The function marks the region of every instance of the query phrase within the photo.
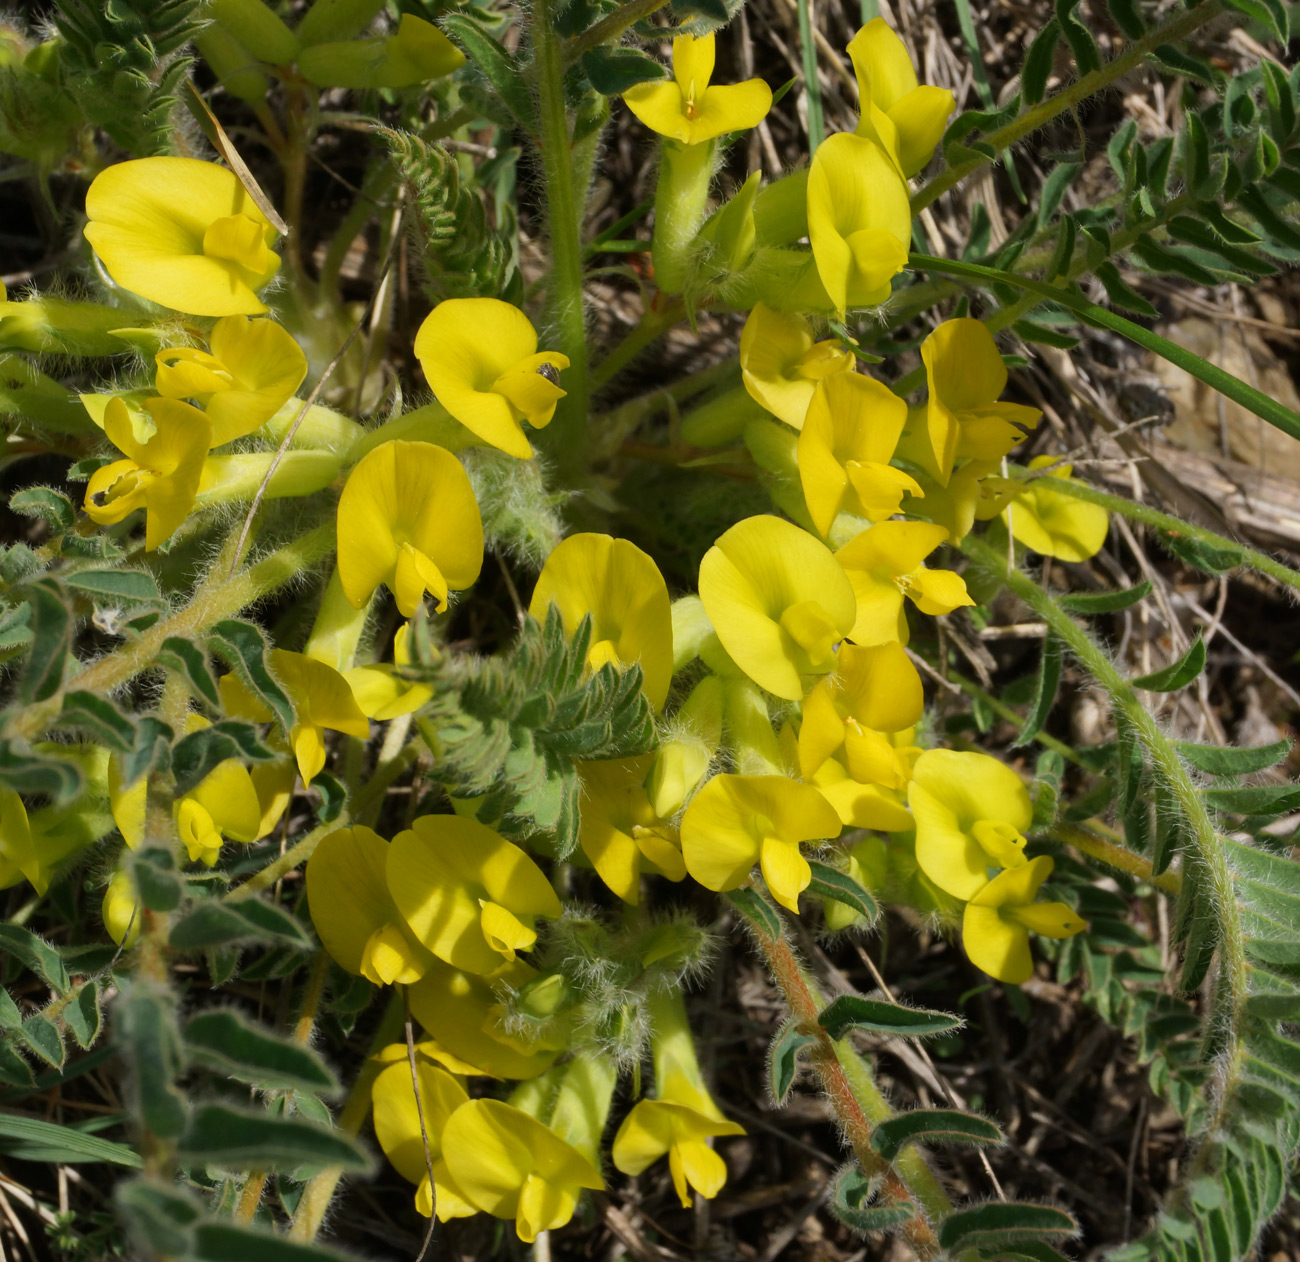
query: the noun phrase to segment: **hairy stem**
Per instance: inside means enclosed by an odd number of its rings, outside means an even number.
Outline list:
[[[565,56],[565,64],[570,65],[577,61],[585,52],[618,38],[629,28],[665,6],[669,0],[629,0],[625,4],[599,21],[579,37],[571,41]]]
[[[1180,874],[1172,871],[1154,875],[1150,862],[1126,849],[1121,845],[1099,836],[1094,832],[1066,823],[1059,823],[1052,830],[1056,838],[1094,859],[1117,869],[1173,895],[1181,892],[1182,882]]]

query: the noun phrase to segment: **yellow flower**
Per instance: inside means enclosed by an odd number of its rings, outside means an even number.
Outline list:
[[[811,882],[811,870],[800,850],[801,843],[835,838],[841,830],[840,817],[816,789],[779,776],[740,776],[723,773],[708,781],[688,806],[682,820],[682,849],[688,872],[703,885],[719,892],[743,885],[755,863],[759,864],[769,891],[781,905],[798,914],[798,896]]]
[[[847,637],[862,647],[896,641],[905,645],[909,635],[903,597],[910,598],[924,614],[946,614],[960,606],[973,605],[962,578],[953,572],[927,569],[921,562],[948,537],[946,527],[932,523],[884,521],[861,533],[834,554],[850,580],[856,599],[856,619]]]
[[[913,478],[890,464],[907,418],[907,404],[880,382],[860,374],[847,372],[830,375],[816,385],[798,441],[798,469],[810,517],[820,534],[825,538],[839,513],[846,512],[878,523],[898,512],[905,491],[921,497],[925,493]]]
[[[370,736],[369,722],[358,706],[345,678],[337,671],[302,654],[280,649],[271,649],[270,661],[293,705],[297,721],[290,733],[290,740],[299,772],[306,785],[324,768],[326,756],[322,730],[333,730],[364,740]]]
[[[442,1153],[442,1136],[450,1116],[470,1098],[462,1085],[451,1074],[429,1062],[417,1046],[414,1076],[419,1085],[419,1107],[406,1046],[398,1043],[382,1050],[380,1058],[391,1062],[378,1075],[371,1089],[375,1135],[387,1158],[402,1177],[417,1185],[415,1208],[427,1218],[435,1213],[439,1222],[475,1214],[476,1208],[464,1200],[454,1182]],[[434,1177],[431,1185],[429,1175],[430,1165]]]
[[[802,428],[808,407],[818,383],[830,375],[852,371],[854,364],[853,353],[841,349],[833,338],[814,343],[811,325],[798,313],[776,312],[760,301],[752,309],[742,332],[739,347],[743,381],[750,396],[763,407],[783,421],[797,429]]]
[[[838,758],[855,781],[902,788],[908,773],[894,744],[883,734],[909,729],[921,718],[924,703],[923,690],[919,674],[899,643],[889,643],[866,648],[845,644],[839,651],[835,674],[821,681],[804,701],[798,740],[800,775],[808,782],[828,758]]]
[[[605,884],[624,901],[634,906],[639,902],[640,880],[643,870],[679,881],[687,875],[679,844],[672,829],[653,810],[644,783],[653,758],[649,756],[579,763],[583,795],[580,817],[580,846]]]
[[[980,753],[928,749],[917,759],[909,789],[909,803],[916,825],[916,858],[923,872],[941,889],[959,899],[970,899],[987,883],[989,867],[1013,868],[1024,864],[1025,833],[1032,823],[1032,807],[1027,789],[1017,774],[996,758]]]
[[[809,780],[836,810],[844,826],[900,833],[913,827],[912,817],[907,807],[905,781],[910,778],[912,765],[920,751],[913,743],[913,732],[911,728],[885,735],[884,739],[894,752],[890,757],[880,759],[880,765],[888,770],[887,783],[859,780],[850,773],[843,750],[827,758]],[[900,775],[905,784],[891,788]]]
[[[725,1118],[704,1084],[680,991],[662,991],[650,998],[650,1014],[653,1022],[652,1049],[655,1078],[655,1097],[638,1102],[626,1117],[614,1139],[611,1155],[617,1169],[626,1174],[636,1176],[667,1154],[672,1181],[683,1208],[690,1208],[690,1188],[711,1200],[725,1185],[727,1173],[724,1161],[706,1142],[714,1136],[746,1134],[742,1126]]]
[[[728,133],[752,128],[765,117],[772,105],[772,92],[760,78],[728,86],[710,86],[715,60],[715,37],[712,33],[698,38],[683,33],[673,39],[673,80],[660,80],[635,85],[623,94],[626,105],[650,130],[686,145],[696,145]]]
[[[114,874],[105,891],[101,906],[101,918],[111,939],[119,945],[129,949],[139,938],[144,909],[129,871],[123,867]]]
[[[887,151],[905,177],[914,175],[927,164],[943,133],[947,119],[956,104],[952,92],[928,85],[918,86],[917,77],[903,42],[882,18],[876,18],[861,28],[847,47],[859,86],[861,119],[855,133],[876,141]]]
[[[473,1066],[472,1072],[501,1079],[528,1079],[543,1073],[555,1060],[563,1048],[546,1046],[525,1047],[507,1035],[500,1022],[501,1004],[494,987],[518,990],[538,975],[521,958],[487,978],[455,969],[434,957],[423,977],[411,986],[408,993],[413,1015],[439,1046],[464,1065]]]
[[[1109,516],[1106,508],[1053,491],[1050,479],[1070,479],[1072,465],[1064,464],[1035,480],[1014,490],[1014,498],[1004,511],[1003,516],[1014,538],[1033,551],[1068,562],[1081,562],[1098,554],[1108,534]],[[1057,457],[1042,455],[1031,459],[1028,469],[1036,470],[1052,464]]]
[[[1035,903],[1038,890],[1053,870],[1054,862],[1050,856],[1040,856],[1017,867],[1007,869],[986,884],[969,899],[963,917],[963,943],[971,961],[988,974],[1004,982],[1019,985],[1029,980],[1034,970],[1028,939],[1030,931],[1053,938],[1071,937],[1088,926],[1063,902]]]
[[[414,350],[437,400],[449,414],[485,442],[521,459],[530,459],[534,452],[519,423],[524,419],[535,429],[547,426],[564,391],[557,384],[559,370],[569,367],[568,358],[558,352],[537,352],[537,333],[525,314],[513,305],[493,298],[445,299],[428,315],[416,335]]]
[[[803,695],[802,675],[829,673],[834,668],[834,645],[847,636],[854,622],[855,604],[852,585],[832,554],[820,541],[795,525],[772,516],[757,516],[742,520],[723,534],[700,562],[699,595],[722,646],[753,681],[779,697],[798,701]]]
[[[285,328],[269,319],[252,320],[244,316],[230,316],[217,321],[209,336],[209,351],[179,346],[158,352],[155,388],[166,399],[195,399],[202,407],[212,427],[212,446],[218,446],[258,430],[292,396],[307,375],[306,355]]]
[[[991,333],[979,320],[964,318],[942,322],[922,343],[921,352],[927,375],[926,427],[928,431],[930,471],[946,487],[956,459],[967,457],[981,461],[998,462],[1038,424],[1042,413],[1033,407],[997,401],[1007,382],[1007,370]]]
[[[814,153],[808,178],[807,199],[809,237],[818,273],[837,312],[843,313],[849,308],[878,306],[890,298],[892,277],[905,267],[911,235],[911,214],[906,183],[886,152],[873,141],[848,133],[831,135]]]
[[[408,984],[421,978],[433,960],[431,954],[418,942],[402,918],[388,890],[385,869],[391,845],[371,829],[359,825],[333,832],[320,841],[307,864],[306,877],[309,910],[321,942],[334,960],[349,973],[365,977],[377,985]]]
[[[188,404],[168,399],[149,399],[146,404],[156,430],[145,442],[138,439],[126,404],[116,396],[107,403],[104,428],[108,437],[127,457],[98,469],[90,478],[83,507],[88,516],[100,525],[115,524],[140,507],[146,508],[146,550],[156,549],[180,527],[194,506],[209,446],[212,429],[203,413]]]
[[[432,444],[390,441],[369,452],[352,470],[339,500],[337,565],[344,592],[355,609],[364,606],[381,584],[391,588],[402,616],[412,617],[427,591],[432,595],[439,613],[446,609],[448,592],[472,586],[481,569],[483,550],[481,518],[469,479],[461,463],[449,452]]]
[[[456,968],[484,975],[515,959],[516,952],[532,949],[537,937],[534,925],[537,916],[558,917],[562,910],[558,899],[542,871],[525,852],[477,821],[452,815],[430,815],[415,819],[413,828],[396,835],[389,852],[386,876],[390,893],[413,933],[430,951]]]
[[[695,687],[688,698],[677,711],[661,739],[645,786],[652,809],[660,819],[669,819],[677,813],[707,772],[721,745],[724,701],[724,685],[722,679],[707,675]]]
[[[399,673],[411,665],[411,657],[408,645],[410,626],[409,622],[399,628],[394,638],[392,663],[382,663],[353,667],[343,672],[358,704],[367,717],[379,721],[387,721],[416,711],[432,698],[434,691],[431,685],[406,679]]]
[[[401,14],[397,31],[390,35],[315,43],[303,49],[297,56],[297,67],[302,76],[317,86],[362,89],[410,87],[451,73],[465,63],[465,57],[434,25],[411,14]]]
[[[151,302],[193,315],[214,316],[261,314],[267,309],[254,292],[267,284],[279,269],[280,259],[271,249],[276,232],[231,171],[212,163],[181,157],[151,157],[118,163],[102,171],[91,184],[86,197],[86,237],[114,282]]]
[[[643,691],[656,710],[662,709],[672,677],[673,653],[671,606],[666,585],[653,559],[632,543],[603,534],[583,533],[565,539],[549,554],[534,589],[528,612],[543,622],[549,605],[554,604],[561,614],[566,631],[572,636],[584,616],[592,617],[591,644],[586,658],[593,671],[608,663],[622,669],[637,663],[643,671]]]

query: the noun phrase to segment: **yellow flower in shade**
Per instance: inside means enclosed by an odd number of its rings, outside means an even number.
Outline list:
[[[414,1205],[420,1214],[443,1221],[473,1215],[477,1210],[463,1199],[453,1181],[442,1153],[441,1138],[451,1115],[470,1098],[456,1078],[428,1060],[417,1047],[414,1079],[419,1083],[419,1107],[406,1045],[396,1044],[382,1050],[380,1058],[391,1062],[377,1076],[371,1090],[375,1136],[388,1159],[401,1176],[417,1186]],[[430,1165],[434,1176],[431,1184],[429,1174]]]
[[[520,958],[487,978],[459,970],[434,958],[421,979],[409,987],[409,998],[413,1015],[438,1046],[471,1072],[501,1079],[530,1079],[546,1071],[564,1048],[547,1045],[521,1046],[518,1040],[508,1036],[501,1022],[501,1001],[494,987],[518,991],[538,974]]]
[[[456,968],[484,975],[515,959],[516,952],[530,950],[536,941],[535,918],[560,916],[562,908],[543,872],[524,851],[476,821],[452,815],[429,815],[416,819],[412,829],[397,834],[388,853],[387,872],[388,890],[413,933],[430,951]]]
[[[807,199],[809,237],[818,274],[837,312],[851,308],[879,306],[890,297],[892,277],[906,266],[912,223],[907,186],[888,154],[873,141],[847,132],[830,136],[814,153],[808,178]]]
[[[292,396],[307,374],[306,356],[288,331],[272,320],[230,316],[217,321],[209,336],[209,351],[179,346],[157,352],[155,389],[167,399],[193,399],[201,405],[212,428],[212,446],[218,446],[258,430]]]
[[[690,1208],[690,1188],[711,1200],[725,1185],[727,1174],[725,1163],[706,1141],[716,1136],[745,1134],[743,1127],[725,1118],[705,1086],[680,991],[662,991],[651,998],[650,1013],[653,1023],[652,1046],[655,1080],[655,1097],[637,1102],[615,1135],[611,1156],[618,1171],[635,1177],[667,1154],[674,1187],[684,1208]]]
[[[927,379],[926,427],[928,431],[930,469],[941,485],[947,485],[955,460],[965,457],[981,461],[997,462],[1025,438],[1041,419],[1041,412],[1033,407],[997,401],[1007,383],[1007,370],[991,333],[979,320],[964,318],[942,322],[920,346]]]
[[[362,608],[381,584],[391,588],[402,616],[411,618],[428,591],[440,613],[446,609],[448,592],[472,586],[481,569],[484,545],[481,518],[466,471],[453,454],[433,444],[391,441],[371,450],[352,470],[339,500],[337,566],[343,589],[354,608]]]
[[[834,554],[850,580],[856,599],[856,619],[848,638],[862,647],[896,641],[906,645],[909,635],[903,597],[910,598],[923,613],[932,615],[947,614],[959,606],[974,605],[962,578],[954,572],[928,569],[921,562],[948,537],[946,527],[932,523],[885,521],[862,532]]]
[[[399,628],[394,638],[392,663],[381,663],[350,668],[343,673],[361,710],[370,718],[380,722],[418,711],[433,695],[433,686],[404,678],[400,672],[412,665],[408,646],[410,623]]]
[[[92,182],[86,196],[86,237],[112,279],[124,289],[166,307],[197,316],[253,315],[267,311],[255,291],[264,287],[279,270],[280,260],[271,248],[277,233],[232,172],[213,163],[179,157],[151,157],[118,163],[103,170]]]
[[[334,960],[349,973],[365,977],[377,985],[408,984],[421,978],[433,960],[431,954],[421,945],[404,922],[388,890],[385,873],[390,844],[368,827],[356,826],[331,833],[320,841],[307,864],[306,877],[309,910],[321,942]]]
[[[953,470],[946,485],[941,485],[925,467],[932,463],[923,424],[924,408],[909,410],[909,417],[919,411],[923,416],[919,433],[906,433],[897,451],[900,458],[916,460],[917,479],[924,493],[923,503],[905,499],[902,510],[905,515],[923,517],[946,528],[950,544],[958,544],[966,537],[976,520],[988,520],[997,516],[1012,498],[1016,486],[1009,479],[993,476],[1000,462],[968,460]]]
[[[800,775],[809,782],[827,758],[837,757],[854,780],[900,789],[906,783],[907,769],[893,743],[884,735],[913,727],[923,714],[924,696],[919,674],[899,643],[891,643],[865,648],[846,644],[839,649],[835,673],[820,682],[804,701],[798,739]]]
[[[89,479],[83,509],[99,525],[117,524],[138,508],[146,509],[146,550],[156,549],[180,527],[194,506],[211,438],[211,426],[202,411],[177,400],[151,399],[146,403],[155,428],[153,435],[142,442],[137,436],[128,408],[122,400],[114,397],[106,406],[104,432],[126,457],[98,469]]]
[[[809,780],[836,810],[845,826],[891,832],[909,831],[914,825],[906,800],[906,781],[910,778],[912,764],[921,751],[913,743],[913,731],[909,728],[883,737],[894,753],[879,763],[888,773],[887,782],[857,780],[847,768],[844,749],[826,759]],[[894,788],[900,774],[904,783]]]
[[[898,512],[905,491],[921,497],[924,493],[916,480],[890,464],[907,416],[907,404],[883,384],[861,374],[847,372],[830,375],[816,385],[799,438],[797,452],[799,474],[810,517],[819,532],[826,537],[840,511],[880,522]]]
[[[815,342],[810,323],[799,314],[774,311],[760,301],[753,307],[742,331],[739,348],[743,382],[750,396],[764,408],[794,428],[800,429],[818,383],[832,375],[851,371],[854,365],[853,353],[843,349],[832,339]]]
[[[1081,562],[1098,554],[1108,534],[1109,516],[1106,508],[1053,491],[1051,479],[1069,480],[1073,465],[1064,464],[1024,486],[1015,488],[1013,499],[1002,514],[1014,538],[1032,551],[1068,562]],[[1052,464],[1057,457],[1042,455],[1031,459],[1028,469],[1035,470]]]
[[[715,63],[715,37],[712,33],[698,38],[683,33],[672,40],[673,79],[636,84],[622,95],[632,113],[654,132],[686,145],[695,145],[731,132],[753,128],[766,116],[772,105],[772,92],[763,80],[753,79],[729,86],[710,86]]]
[[[111,939],[119,945],[129,949],[139,938],[144,909],[129,871],[124,868],[116,872],[107,886],[101,906],[101,918]]]
[[[909,789],[909,804],[915,821],[917,861],[923,873],[941,889],[959,899],[970,899],[986,884],[990,867],[1013,868],[1024,864],[1025,833],[1032,823],[1032,807],[1027,789],[1017,774],[996,758],[980,753],[928,749],[917,759]]]
[[[369,722],[359,707],[345,678],[330,667],[302,654],[281,649],[271,649],[270,661],[293,705],[297,721],[290,733],[290,742],[303,783],[309,784],[324,767],[326,754],[322,731],[332,730],[364,740],[370,736]]]
[[[955,104],[952,92],[919,83],[903,42],[882,18],[876,18],[861,28],[847,47],[859,86],[861,119],[855,133],[878,142],[893,159],[904,177],[914,175],[929,162]]]
[[[472,1100],[458,1108],[445,1125],[441,1148],[455,1184],[469,1203],[497,1217],[514,1220],[520,1240],[531,1244],[542,1231],[559,1228],[571,1220],[582,1189],[602,1190],[605,1185],[598,1168],[598,1145],[614,1084],[614,1073],[596,1066],[591,1057],[581,1056],[547,1076],[559,1081],[538,1091],[526,1082],[511,1099],[533,1106],[528,1110],[491,1099]],[[534,1109],[552,1115],[549,1126],[533,1115]],[[590,1083],[573,1083],[577,1077],[591,1079]]]
[[[703,558],[699,572],[699,596],[722,646],[751,680],[780,697],[798,701],[803,694],[802,676],[829,673],[835,665],[834,647],[852,628],[856,610],[853,587],[831,552],[811,534],[774,516],[755,516],[743,520],[725,532]]]
[[[655,814],[644,784],[653,759],[649,754],[639,757],[579,763],[583,795],[580,817],[580,846],[606,885],[624,901],[632,905],[638,904],[642,871],[659,874],[678,882],[687,875],[679,844],[672,829]]]
[[[519,422],[526,420],[532,428],[543,428],[551,421],[557,403],[566,393],[558,386],[558,370],[569,367],[568,357],[556,352],[537,352],[537,333],[525,313],[508,303],[493,298],[445,299],[428,315],[416,335],[414,350],[437,400],[449,414],[486,443],[521,459],[530,459],[534,452]]]
[[[988,882],[970,898],[963,915],[963,943],[971,961],[988,974],[1004,982],[1019,985],[1029,980],[1034,970],[1028,942],[1030,932],[1058,939],[1072,936],[1088,926],[1067,904],[1060,902],[1038,903],[1034,901],[1041,886],[1053,870],[1054,862],[1050,856],[1040,856],[1017,867],[1007,869]]]
[[[725,691],[723,681],[715,676],[706,676],[695,687],[671,720],[656,752],[645,785],[652,811],[661,819],[669,819],[677,813],[706,774],[721,745]]]
[[[721,892],[742,886],[756,862],[760,866],[766,885],[777,902],[798,914],[798,896],[811,882],[811,870],[800,850],[801,843],[835,838],[842,829],[838,814],[816,789],[779,776],[740,776],[723,773],[708,781],[687,806],[681,825],[682,848],[687,870],[702,886]]]
[[[661,709],[667,696],[673,669],[673,642],[671,608],[667,587],[653,558],[632,543],[603,534],[583,533],[564,539],[548,556],[533,592],[528,612],[543,622],[549,605],[554,604],[561,614],[566,631],[572,636],[584,616],[592,617],[591,641],[587,657],[593,671],[608,663],[622,669],[638,663],[643,671],[643,691],[656,710]]]

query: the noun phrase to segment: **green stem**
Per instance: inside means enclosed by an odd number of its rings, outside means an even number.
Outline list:
[[[797,0],[798,26],[807,110],[809,154],[813,155],[825,136],[823,110],[818,73],[817,53],[812,28],[811,0]]]
[[[1157,875],[1153,873],[1150,861],[1133,854],[1115,842],[1107,840],[1088,830],[1067,823],[1059,823],[1052,830],[1057,838],[1092,858],[1119,870],[1175,896],[1181,892],[1182,880],[1178,872],[1168,871]]]
[[[1211,531],[1127,498],[1110,494],[1087,484],[1067,479],[1053,479],[1053,488],[1073,497],[1098,505],[1167,534],[1185,538],[1211,547],[1217,551],[1231,553],[1239,558],[1238,564],[1248,567],[1300,592],[1300,571],[1293,569],[1258,551]]]
[[[686,307],[683,299],[677,297],[666,300],[660,309],[645,312],[637,326],[592,370],[590,377],[592,393],[596,392],[657,339],[686,317]]]
[[[1004,126],[981,138],[995,153],[1006,149],[1106,88],[1142,64],[1148,54],[1164,44],[1177,44],[1223,12],[1223,0],[1201,0],[1195,7],[1181,12],[1131,45],[1124,53],[1023,113]],[[971,174],[996,160],[994,156],[979,153],[936,175],[911,198],[911,210],[916,214]]]
[[[602,19],[580,36],[570,42],[565,58],[565,64],[570,65],[577,61],[585,52],[618,38],[629,28],[665,6],[669,0],[630,0],[619,8]]]
[[[548,224],[552,257],[550,278],[549,313],[558,344],[556,348],[568,357],[571,365],[562,378],[566,394],[557,407],[556,414],[547,431],[547,445],[562,465],[571,467],[578,462],[586,422],[589,391],[583,279],[583,255],[580,233],[582,215],[574,179],[573,159],[564,85],[564,45],[554,26],[557,6],[554,0],[537,0],[533,12],[532,25],[540,125],[540,148],[548,200]]]

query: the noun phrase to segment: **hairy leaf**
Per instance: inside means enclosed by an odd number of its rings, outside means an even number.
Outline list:
[[[910,1143],[959,1145],[1002,1144],[1006,1139],[998,1126],[982,1117],[956,1110],[944,1109],[911,1109],[878,1124],[872,1134],[871,1144],[886,1162],[892,1163],[904,1146]]]
[[[832,1038],[839,1039],[855,1028],[905,1038],[916,1038],[958,1030],[966,1024],[961,1018],[939,1011],[914,1008],[855,995],[842,995],[830,1003],[819,1015],[818,1020]]]

